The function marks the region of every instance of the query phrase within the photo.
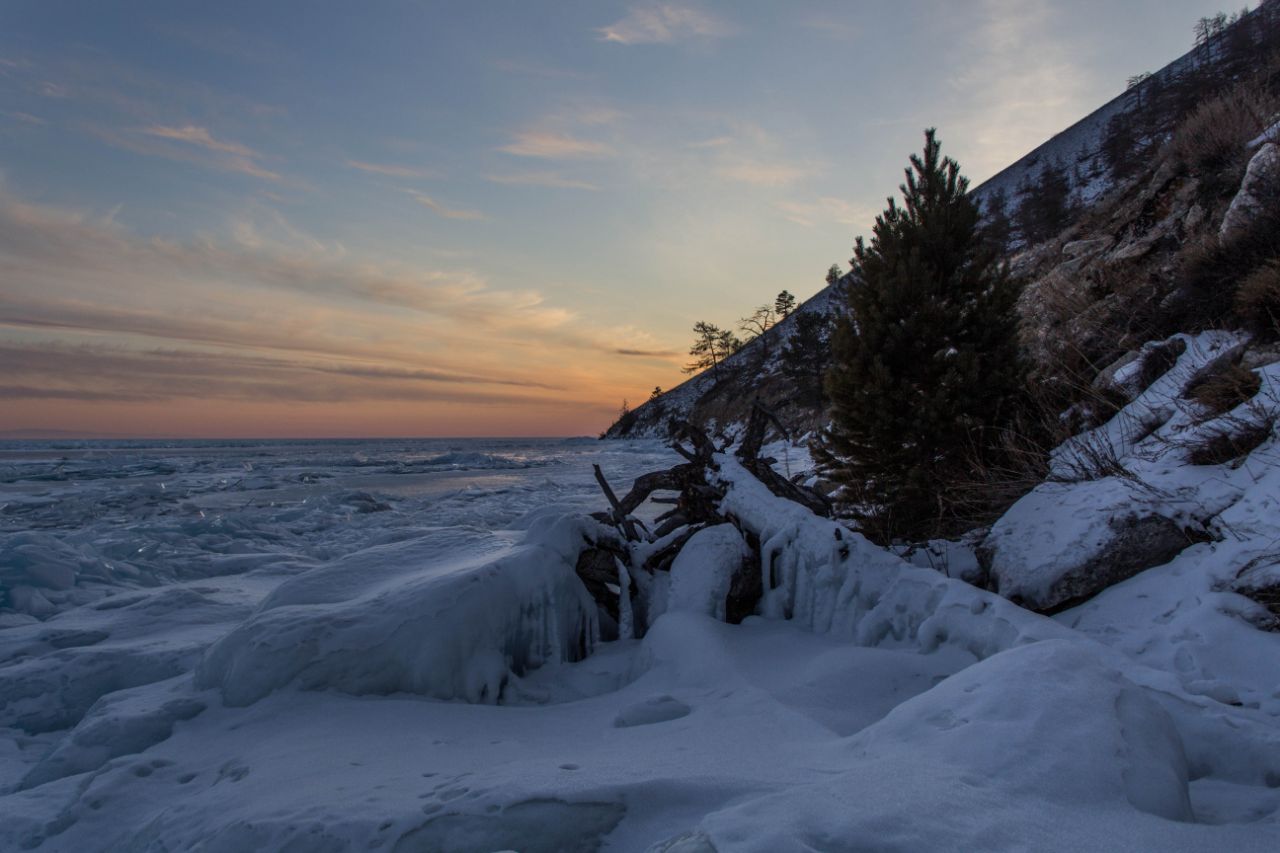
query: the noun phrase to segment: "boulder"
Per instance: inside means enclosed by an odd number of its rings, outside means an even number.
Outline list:
[[[1118,390],[1132,396],[1131,392],[1124,386],[1128,383],[1117,381],[1117,375],[1122,369],[1135,362],[1140,358],[1140,353],[1135,350],[1130,350],[1102,369],[1091,383],[1091,387],[1096,390]]]
[[[1064,244],[1062,248],[1063,257],[1075,258],[1092,256],[1110,247],[1114,242],[1113,238],[1105,236],[1099,238],[1075,240]]]
[[[1273,143],[1266,143],[1259,148],[1250,161],[1240,187],[1224,216],[1219,232],[1219,239],[1225,242],[1242,229],[1248,226],[1263,208],[1265,200],[1270,193],[1274,193],[1280,181],[1280,147]]]
[[[1184,528],[1126,479],[1107,477],[1081,483],[1044,483],[1016,503],[993,527],[977,553],[989,573],[991,589],[1025,607],[1042,612],[1052,612],[1078,602],[1147,569],[1167,563],[1192,542]]]

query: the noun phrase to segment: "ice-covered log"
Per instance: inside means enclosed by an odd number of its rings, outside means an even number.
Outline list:
[[[603,535],[594,521],[562,516],[528,531],[525,541],[496,556],[433,563],[428,554],[406,550],[410,562],[393,585],[380,578],[369,587],[334,602],[331,588],[349,583],[342,560],[282,583],[263,609],[208,650],[196,673],[197,687],[218,687],[228,705],[248,705],[286,684],[306,689],[334,689],[354,694],[416,693],[437,698],[498,703],[513,679],[542,665],[577,660],[589,655],[599,638],[597,607],[574,570],[579,555],[591,539]]]
[[[700,530],[688,539],[680,550],[671,567],[671,580],[668,602],[668,611],[686,610],[712,616],[722,621],[727,619],[727,603],[734,580],[751,564],[751,556],[740,532],[731,524],[725,523]]]
[[[720,509],[759,539],[763,590],[761,609],[766,617],[790,619],[816,631],[848,637],[863,645],[889,644],[930,650],[944,643],[959,646],[980,659],[1024,643],[1070,635],[1066,628],[1029,613],[998,596],[910,564],[835,521],[817,516],[804,506],[775,496],[735,459],[722,453],[716,457],[720,469],[712,479],[725,490]]]

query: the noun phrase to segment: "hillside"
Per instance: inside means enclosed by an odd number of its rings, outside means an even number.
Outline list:
[[[1106,259],[1125,261],[1125,272],[1133,277],[1170,282],[1176,250],[1216,233],[1248,158],[1233,157],[1230,191],[1219,190],[1217,199],[1199,199],[1198,211],[1188,223],[1185,216],[1197,202],[1182,204],[1198,191],[1186,189],[1193,174],[1170,175],[1159,148],[1173,133],[1173,123],[1204,96],[1251,71],[1275,44],[1280,2],[1269,0],[1238,24],[1207,36],[1200,44],[1031,151],[971,191],[971,195],[990,217],[993,200],[1005,202],[1004,214],[1016,220],[1019,200],[1036,191],[1036,181],[1048,164],[1061,166],[1068,185],[1067,208],[1053,236],[1031,245],[1015,230],[1009,242],[1009,262],[1028,284],[1023,310],[1033,341],[1056,335],[1044,327],[1042,295],[1060,285],[1059,259],[1064,246],[1070,245],[1066,268],[1095,277],[1100,267],[1081,255],[1104,240],[1115,246]],[[795,436],[812,433],[825,423],[825,411],[794,391],[780,368],[778,354],[795,331],[797,317],[808,312],[831,316],[839,309],[838,290],[852,283],[849,274],[804,302],[795,313],[724,361],[720,378],[702,372],[638,407],[606,431],[605,438],[670,436],[672,424],[686,419],[711,431],[733,434],[744,424],[754,400],[773,408]],[[1257,42],[1242,49],[1237,43],[1240,29],[1250,27]],[[1116,356],[1136,343],[1126,338],[1111,348]],[[1037,353],[1042,367],[1056,355],[1041,348]],[[1179,330],[1171,317],[1165,333]],[[1172,213],[1164,207],[1171,202],[1182,207]],[[1249,141],[1254,148],[1262,141],[1260,134]],[[1107,364],[1091,361],[1094,372]]]

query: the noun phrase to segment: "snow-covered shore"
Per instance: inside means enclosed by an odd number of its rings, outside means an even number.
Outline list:
[[[770,575],[760,615],[733,626],[716,620],[707,585],[674,579],[643,638],[602,643],[572,565],[594,523],[583,513],[600,505],[588,464],[597,461],[618,481],[670,463],[670,452],[655,444],[606,442],[504,452],[527,467],[495,469],[493,448],[472,451],[467,485],[450,490],[415,471],[361,475],[362,506],[385,505],[379,512],[336,510],[354,483],[345,479],[305,496],[263,487],[232,504],[205,461],[162,475],[191,492],[179,501],[126,501],[151,477],[40,481],[24,461],[5,486],[26,520],[83,490],[116,509],[74,531],[68,524],[45,533],[87,558],[129,536],[165,544],[194,568],[193,550],[226,542],[173,526],[212,510],[249,543],[231,571],[84,582],[56,615],[0,630],[0,848],[55,850],[681,850],[1272,850],[1280,846],[1280,732],[1270,679],[1280,637],[1251,627],[1231,611],[1232,593],[1191,594],[1215,560],[1208,547],[1114,587],[1085,605],[1049,618],[881,550],[836,524],[775,498],[728,456],[718,457],[727,511],[759,537]],[[337,470],[276,456],[260,459],[266,485]],[[4,566],[31,565],[32,540],[6,527]]]

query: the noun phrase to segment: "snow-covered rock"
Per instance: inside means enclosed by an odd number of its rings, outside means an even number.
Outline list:
[[[1131,481],[1114,477],[1105,477],[1086,483],[1044,483],[1018,501],[993,527],[980,550],[996,592],[1036,611],[1048,611],[1064,603],[1087,597],[1142,570],[1166,563],[1191,543],[1178,522],[1161,514],[1161,505]]]

